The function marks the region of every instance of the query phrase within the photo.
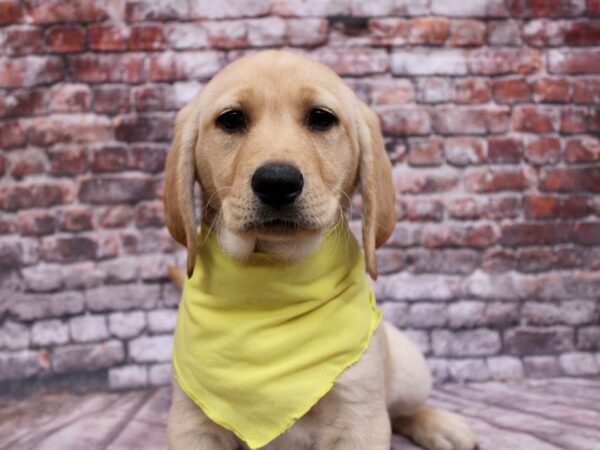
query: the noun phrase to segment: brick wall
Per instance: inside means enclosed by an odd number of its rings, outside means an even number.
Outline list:
[[[164,228],[161,198],[162,171],[175,112],[228,61],[260,48],[292,48],[329,64],[379,113],[389,149],[401,213],[394,235],[379,257],[383,274],[375,286],[385,314],[408,331],[426,351],[438,380],[499,379],[527,376],[592,375],[600,372],[600,140],[600,0],[382,0],[378,1],[256,0],[246,2],[118,0],[94,1],[0,0],[0,381],[104,370],[114,388],[168,382],[171,338],[179,295],[165,278],[166,265],[182,262],[181,253]]]

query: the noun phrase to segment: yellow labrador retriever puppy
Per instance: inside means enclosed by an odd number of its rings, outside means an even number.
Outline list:
[[[397,218],[390,166],[376,115],[326,66],[298,55],[279,51],[267,51],[236,61],[225,68],[177,115],[174,140],[167,160],[164,194],[167,227],[174,238],[188,249],[187,274],[212,273],[210,265],[231,258],[240,264],[225,262],[243,273],[245,260],[266,254],[275,265],[300,264],[308,258],[330,258],[330,254],[318,256],[320,247],[331,244],[331,230],[345,226],[343,213],[355,188],[359,187],[363,197],[363,258],[352,263],[376,279],[377,272],[375,250],[389,238]],[[377,327],[376,319],[359,357],[343,363],[337,377],[315,397],[295,400],[310,408],[294,416],[270,438],[261,441],[251,436],[263,436],[259,419],[244,425],[251,427],[246,436],[235,423],[240,413],[234,399],[220,402],[218,396],[208,402],[182,379],[177,367],[168,426],[169,449],[232,450],[243,448],[341,450],[389,450],[392,430],[402,434],[429,450],[468,450],[476,448],[475,438],[463,417],[424,406],[431,389],[431,377],[422,354],[406,336],[386,322]],[[201,317],[177,326],[176,352],[182,360],[204,344],[183,341],[197,332]],[[279,415],[278,397],[248,401],[239,394],[240,404],[257,414]],[[239,370],[231,379],[251,383],[256,374],[256,389],[268,392],[257,369],[233,360]],[[194,209],[194,186],[197,181],[201,186],[203,231],[199,238]],[[206,229],[215,236],[224,255],[208,254],[204,260],[197,257],[211,236]],[[219,376],[204,374],[192,381],[201,385],[209,378],[221,388]],[[285,341],[286,321],[276,334]],[[196,282],[210,290],[211,278]],[[215,362],[219,347],[211,348],[210,359]],[[246,323],[230,323],[231,332]],[[304,386],[312,380],[296,379],[296,384]],[[297,349],[286,349],[291,360]],[[247,342],[233,342],[242,350]],[[324,346],[333,346],[331,334]],[[272,314],[279,314],[276,305],[272,305]],[[322,326],[324,336],[330,327]],[[190,361],[200,367],[203,361]],[[285,394],[280,401],[290,401]]]

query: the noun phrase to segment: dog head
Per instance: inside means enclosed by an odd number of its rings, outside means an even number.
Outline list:
[[[363,244],[368,273],[375,279],[377,273],[375,249],[388,239],[396,220],[395,196],[391,178],[391,166],[385,151],[377,117],[329,68],[312,60],[288,52],[268,51],[235,61],[214,77],[194,99],[177,114],[174,139],[167,159],[164,191],[166,224],[173,237],[188,248],[187,270],[191,277],[195,262],[197,225],[194,209],[194,185],[197,180],[202,188],[202,219],[216,228],[225,251],[241,260],[257,249],[277,254],[284,258],[296,259],[315,251],[319,246],[323,235],[339,221],[354,189],[359,185],[363,198]]]

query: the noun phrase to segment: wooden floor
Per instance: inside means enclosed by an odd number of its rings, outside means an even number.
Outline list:
[[[515,383],[487,383],[463,385],[443,385],[436,390],[431,403],[446,408],[459,411],[469,419],[479,438],[481,450],[600,450],[600,380],[578,379],[556,379]],[[34,394],[24,399],[0,399],[0,449],[41,450],[143,449],[148,450],[165,448],[165,424],[169,401],[169,388],[156,389],[118,393],[99,392],[80,395],[65,393]],[[394,436],[392,450],[414,450],[418,448],[400,437]]]

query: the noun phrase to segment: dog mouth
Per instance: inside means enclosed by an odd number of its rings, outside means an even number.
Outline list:
[[[264,211],[258,211],[256,218],[245,225],[245,231],[251,232],[255,232],[261,235],[291,235],[314,230],[314,225],[310,224],[303,216],[296,211],[292,210],[288,211]]]
[[[255,231],[260,233],[277,234],[283,235],[290,234],[294,234],[303,230],[306,229],[302,222],[297,219],[280,217],[278,218],[267,218],[259,219],[245,226],[247,231]]]

